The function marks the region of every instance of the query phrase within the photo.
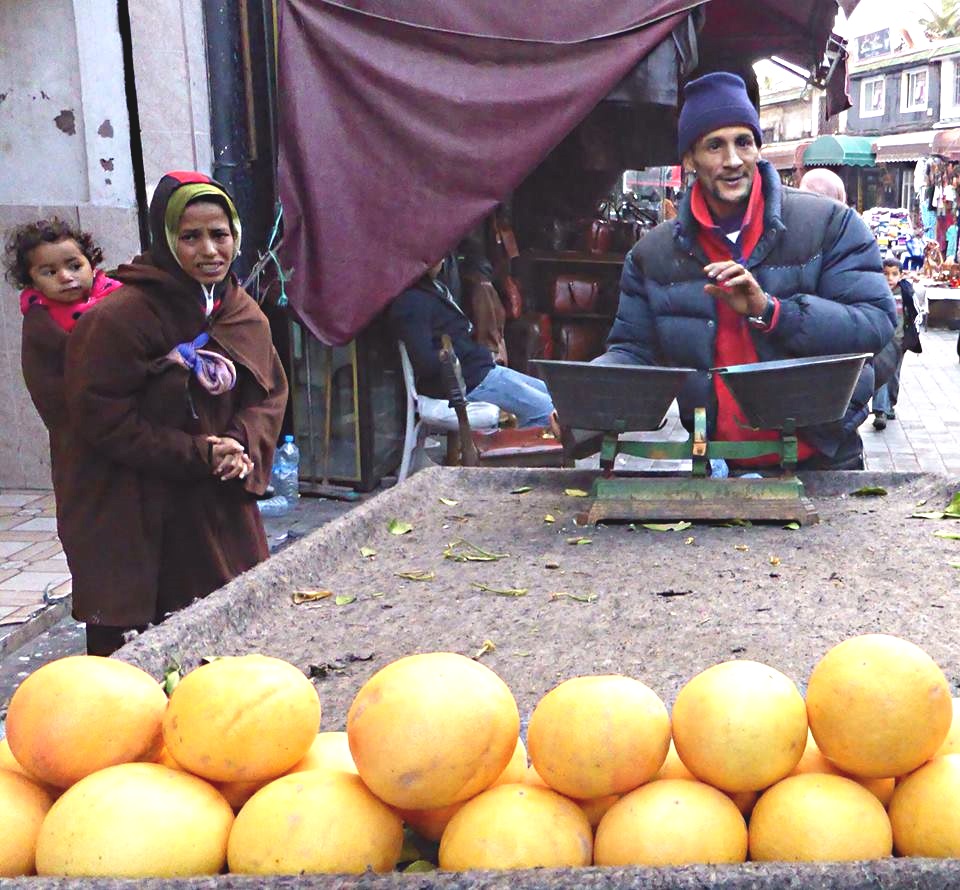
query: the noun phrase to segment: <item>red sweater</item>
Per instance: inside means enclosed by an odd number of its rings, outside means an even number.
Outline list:
[[[743,262],[751,255],[763,232],[764,202],[760,175],[755,176],[736,246],[714,222],[699,182],[695,183],[691,196],[691,210],[698,225],[698,241],[711,263],[734,259]],[[716,299],[717,330],[713,365],[720,367],[758,362],[758,357],[751,337],[749,323],[745,317],[735,312],[723,299]],[[714,374],[713,379],[717,403],[716,439],[720,441],[766,441],[779,439],[779,432],[775,430],[755,430],[749,427],[741,409],[719,374]],[[737,467],[773,465],[779,461],[775,454],[761,457],[728,462]],[[815,450],[800,438],[798,445],[798,458],[802,461],[816,454]],[[778,301],[767,334],[774,329],[779,319]]]
[[[122,283],[109,277],[101,271],[96,271],[90,293],[82,299],[66,303],[46,299],[40,291],[33,288],[24,289],[20,295],[21,310],[24,315],[32,305],[39,305],[46,309],[54,321],[69,334],[81,316],[104,297],[120,287]]]

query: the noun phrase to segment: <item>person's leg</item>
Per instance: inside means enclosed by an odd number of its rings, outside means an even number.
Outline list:
[[[467,401],[478,402],[488,402],[516,415],[519,427],[548,426],[554,409],[552,401],[542,381],[520,373],[506,367],[497,365],[487,375],[467,396]]]
[[[898,399],[900,383],[900,374],[902,363],[902,356],[893,373],[886,383],[885,388],[887,392],[889,406],[886,411],[886,415],[888,419],[895,419],[895,409]]]
[[[864,469],[862,440],[858,431],[854,430],[849,436],[840,443],[836,452],[832,457],[822,454],[817,454],[798,465],[797,470],[860,470]]]
[[[875,415],[873,423],[874,428],[880,430],[885,428],[886,424],[886,415],[891,409],[889,394],[887,384],[884,384],[873,393],[872,408]]]
[[[529,375],[523,375],[528,383],[538,389],[543,393],[549,396],[548,388],[543,380]]]
[[[109,656],[125,644],[124,634],[132,630],[143,631],[144,627],[131,628],[116,626],[101,625],[86,623],[86,647],[88,655]]]

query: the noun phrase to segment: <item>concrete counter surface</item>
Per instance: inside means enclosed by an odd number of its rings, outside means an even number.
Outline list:
[[[960,625],[960,603],[955,594],[960,542],[934,536],[934,531],[960,529],[952,520],[910,519],[913,511],[943,509],[956,487],[948,478],[910,474],[824,473],[805,477],[822,522],[791,531],[782,524],[697,525],[681,531],[652,531],[638,523],[583,527],[573,524],[587,501],[566,492],[590,489],[592,471],[437,468],[426,470],[322,528],[124,647],[118,655],[159,677],[172,662],[192,669],[205,656],[260,652],[286,659],[314,678],[324,707],[323,729],[343,729],[347,708],[363,682],[386,663],[415,652],[451,651],[473,656],[487,639],[497,646],[482,659],[509,684],[525,719],[543,694],[563,679],[589,673],[624,673],[644,681],[670,705],[679,688],[701,669],[732,658],[754,659],[783,671],[803,689],[811,668],[830,647],[848,636],[871,632],[895,633],[919,644],[940,664],[955,688],[960,677],[960,650],[954,628]],[[458,539],[505,557],[493,562],[456,562],[443,554]],[[334,597],[296,606],[290,597],[297,590],[330,590]],[[850,493],[866,485],[887,487],[885,497],[855,497]],[[392,518],[411,524],[407,535],[389,533]],[[428,573],[422,582],[400,577],[409,572]],[[349,604],[335,605],[336,595],[356,597]],[[495,593],[507,589],[527,591],[511,597]],[[361,547],[377,551],[365,559]]]
[[[160,677],[173,661],[191,669],[205,656],[258,652],[287,659],[313,678],[323,705],[322,730],[343,730],[347,708],[364,681],[384,665],[407,654],[442,650],[474,655],[487,639],[497,647],[481,659],[507,682],[518,701],[523,727],[538,699],[560,681],[586,673],[624,673],[646,682],[670,707],[680,687],[698,671],[731,658],[760,660],[786,673],[803,689],[812,667],[833,644],[858,633],[896,633],[922,646],[939,662],[955,690],[960,673],[956,632],[960,615],[954,563],[960,559],[960,542],[933,536],[937,530],[960,530],[956,520],[910,519],[912,512],[943,509],[958,484],[942,477],[916,474],[826,473],[804,477],[823,521],[794,530],[780,524],[699,524],[674,532],[622,525],[575,527],[593,471],[433,469],[424,471],[309,535],[222,589],[130,642],[116,655]],[[793,865],[781,863],[715,867],[601,869],[332,876],[209,877],[176,880],[26,879],[15,886],[43,888],[331,888],[493,890],[524,888],[764,890],[838,888],[960,888],[960,863],[954,860],[891,859],[882,861]],[[443,554],[458,539],[505,556],[495,562],[455,562]],[[331,598],[298,606],[290,599],[293,591],[321,589],[357,597],[338,607]],[[864,486],[884,486],[886,496],[853,496]],[[408,534],[390,534],[393,518],[413,526]],[[430,581],[410,581],[398,572],[432,572]],[[499,596],[489,588],[526,589],[521,596]],[[588,601],[554,597],[557,592],[592,595]]]
[[[429,873],[425,874],[256,876],[227,875],[174,880],[56,879],[33,878],[14,881],[0,881],[0,885],[45,890],[133,890],[160,890],[164,888],[190,888],[194,890],[254,890],[263,886],[276,890],[352,890],[366,887],[370,890],[560,890],[733,890],[918,890],[953,890],[960,887],[960,864],[955,860],[894,859],[879,861],[799,864],[781,863],[750,863],[734,866],[692,866],[673,868],[590,868],[574,870],[541,869],[504,872]]]

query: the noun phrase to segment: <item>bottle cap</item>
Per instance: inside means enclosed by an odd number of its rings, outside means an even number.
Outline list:
[[[284,440],[285,443],[290,443],[294,442],[294,436],[292,435],[285,435]]]

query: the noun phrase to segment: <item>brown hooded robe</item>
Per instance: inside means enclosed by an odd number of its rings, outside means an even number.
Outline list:
[[[73,578],[73,613],[76,618],[100,625],[131,627],[161,620],[165,614],[209,593],[269,555],[255,496],[266,489],[287,396],[287,382],[264,314],[232,277],[217,287],[218,305],[207,319],[200,285],[180,270],[155,224],[179,183],[169,175],[160,180],[151,208],[152,253],[119,268],[114,276],[125,285],[86,314],[66,341],[65,388],[70,430],[55,459],[61,482],[57,492],[59,530]],[[194,339],[204,329],[211,335],[206,347],[231,358],[237,369],[237,386],[220,396],[211,396],[186,369],[163,359],[175,345]],[[232,436],[244,445],[256,468],[246,479],[223,482],[212,474],[206,435]]]

